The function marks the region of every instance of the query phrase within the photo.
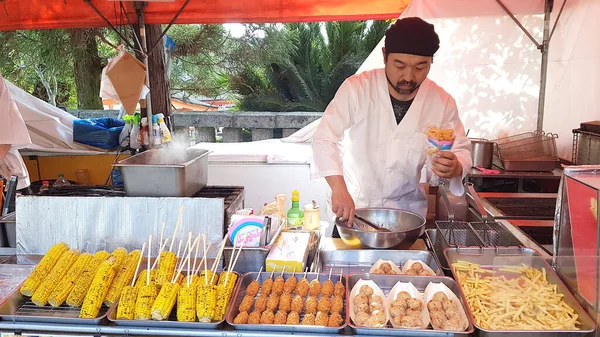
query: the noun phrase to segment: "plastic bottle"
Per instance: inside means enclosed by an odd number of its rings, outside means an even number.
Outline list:
[[[147,117],[143,117],[141,120],[141,124],[142,124],[140,135],[141,139],[140,143],[144,145],[145,146],[149,146],[150,144],[150,138],[149,134],[148,121]]]
[[[49,190],[50,184],[49,186],[49,181],[43,181],[42,186],[40,187],[38,195],[39,194],[43,194]]]
[[[138,114],[134,114],[131,118],[132,130],[131,128],[130,139],[130,147],[133,149],[139,149],[141,148],[141,144],[140,139],[141,141],[140,130],[140,115]]]
[[[159,116],[155,115],[152,118],[152,137],[153,141],[152,141],[154,145],[161,145],[162,143],[161,134],[161,130],[158,123],[158,117]]]
[[[171,141],[172,137],[170,132],[164,121],[164,116],[162,113],[158,113],[160,114],[157,114],[158,119],[158,123],[162,133],[162,143],[167,143]]]
[[[129,143],[128,138],[130,136],[132,125],[131,120],[132,116],[126,115],[122,117],[125,122],[125,125],[119,136],[119,144],[121,147],[125,147],[130,144]]]
[[[292,193],[292,206],[289,210],[287,214],[287,229],[301,229],[303,225],[304,214],[303,210],[299,207],[299,197],[300,193],[296,189]]]
[[[71,184],[65,179],[64,174],[59,174],[58,179],[53,183],[52,187],[70,186]]]
[[[193,146],[197,144],[196,131],[195,127],[193,126],[189,126],[188,131],[190,146]]]

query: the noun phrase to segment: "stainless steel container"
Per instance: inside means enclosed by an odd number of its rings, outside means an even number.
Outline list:
[[[591,336],[596,328],[595,323],[577,301],[562,281],[544,258],[540,256],[538,252],[529,248],[504,248],[500,251],[493,247],[480,248],[461,248],[460,251],[456,248],[450,248],[445,251],[446,257],[450,265],[458,261],[463,261],[478,264],[483,268],[492,270],[507,266],[517,266],[526,265],[541,270],[542,268],[546,270],[548,282],[557,286],[557,292],[564,295],[563,300],[567,304],[576,312],[581,323],[580,330],[491,330],[483,329],[475,324],[475,328],[479,330],[478,336],[485,337],[542,337]],[[451,267],[454,278],[458,280],[458,276]],[[470,315],[473,316],[471,308],[467,305]],[[461,293],[463,297],[465,296],[461,287]]]
[[[407,249],[417,240],[426,221],[423,217],[416,213],[403,210],[387,208],[364,208],[362,209],[357,209],[356,213],[380,226],[391,230],[391,232],[368,232],[359,230],[354,227],[348,227],[346,222],[336,219],[336,225],[342,239],[349,246],[355,248],[362,248],[367,247],[377,249],[387,249],[391,248],[400,249]]]
[[[471,153],[473,163],[473,167],[481,167],[489,169],[492,168],[493,159],[494,151],[494,142],[484,139],[471,139],[471,144],[472,148]]]
[[[188,148],[186,149],[159,149],[149,150],[121,161],[114,165],[122,170],[125,188],[127,195],[133,197],[191,197],[197,193],[206,186],[208,171],[208,150]]]
[[[368,280],[373,280],[387,296],[389,292],[398,281],[405,282],[410,282],[422,293],[430,282],[442,283],[448,287],[458,298],[467,313],[467,309],[466,301],[459,290],[459,287],[455,281],[448,277],[426,277],[399,275],[354,274],[349,276],[347,289],[348,295],[359,279]],[[466,330],[461,332],[426,329],[412,330],[414,329],[398,329],[394,328],[388,323],[388,327],[382,328],[356,327],[350,318],[347,318],[348,324],[356,335],[391,336],[400,336],[419,337],[423,336],[452,337],[457,337],[468,336],[474,332],[474,328],[469,316],[469,324]]]

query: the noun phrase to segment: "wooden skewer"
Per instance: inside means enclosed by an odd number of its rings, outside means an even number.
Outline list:
[[[140,266],[143,258],[144,251],[146,246],[146,242],[144,242],[142,247],[140,256],[138,260],[135,272],[134,271],[134,276],[136,276],[138,275],[139,269]],[[134,277],[132,280],[131,286],[133,287],[135,285],[136,277]],[[149,274],[149,272],[146,273]]]
[[[189,274],[190,268],[190,263],[191,259],[188,254],[187,263],[188,272],[187,281],[187,287],[189,288],[191,284],[191,279],[193,274]],[[189,252],[191,253],[192,249],[190,246]]]
[[[295,276],[296,268],[295,266],[292,274],[292,276]]]
[[[275,268],[273,268],[271,275],[268,277],[272,279],[275,271]]]
[[[258,281],[260,277],[260,275],[263,269],[263,267],[261,267],[256,279],[256,281]]]
[[[218,266],[218,262],[219,262],[222,256],[225,246],[227,238],[226,236],[222,241],[221,244],[221,246],[219,250],[211,268],[212,273],[216,273],[216,270]]]
[[[181,206],[179,215],[178,220],[175,227],[169,251],[172,252],[173,246],[180,223],[181,222],[184,209],[184,206]]]
[[[328,279],[331,280],[332,270],[334,268],[330,268],[329,277]]]
[[[182,263],[176,275],[172,281],[173,284],[175,280],[177,280],[182,271],[183,267],[185,264],[186,263]],[[188,253],[186,259],[190,259],[191,257],[191,251],[193,248],[188,251]]]
[[[281,274],[280,273],[280,277],[281,275],[282,277],[285,272],[287,266],[284,266],[284,267]]]
[[[151,269],[154,269],[158,263],[160,259],[161,254],[166,246],[169,240],[169,238],[167,238],[164,243],[160,246],[157,258],[154,262]]]
[[[207,252],[206,241],[206,235],[203,235],[203,244],[204,258],[203,256],[204,261],[205,279],[205,285],[208,285],[208,281],[207,266],[207,261],[206,256]],[[212,281],[211,279],[211,283],[212,285]]]
[[[198,264],[196,268],[194,268],[194,273],[197,274],[202,268],[203,270],[202,266],[204,263],[206,259],[206,263],[207,261],[207,257],[203,257],[199,263]],[[212,245],[212,242],[210,242],[207,246],[207,255]],[[196,239],[198,239],[198,242],[200,242],[200,236]],[[200,245],[199,243],[196,248],[199,249]],[[210,270],[212,271],[212,265]]]
[[[340,276],[339,281],[341,282],[342,281],[343,273],[343,268],[340,268]]]
[[[193,276],[194,275],[196,274],[197,257],[198,255],[199,245],[196,245],[196,249],[194,257],[193,267],[191,271]],[[199,240],[200,236],[199,234],[195,242]]]
[[[303,279],[306,279],[307,271],[308,273],[308,268],[306,268],[304,274]]]
[[[191,232],[189,232],[188,237],[188,239],[185,246],[184,251],[181,257],[185,257],[188,251],[188,247],[190,247],[191,241]],[[174,270],[182,269],[182,268],[185,264],[186,263],[185,258],[183,258],[178,261],[177,260],[176,269]],[[183,244],[183,240],[180,240],[180,243],[178,251],[178,255],[179,257],[180,250]],[[172,283],[176,280],[172,278]]]
[[[228,281],[228,277],[230,273],[234,271],[235,264],[237,263],[237,259],[238,260],[242,250],[248,234],[247,232],[244,236],[244,237],[237,255],[231,266],[230,270],[229,268],[229,274],[228,272],[224,283],[225,287],[226,286]]]
[[[146,284],[148,287],[150,283],[150,270],[151,272],[150,266],[151,252],[152,236],[150,233],[149,237],[148,252],[147,269],[148,267]]]
[[[161,234],[159,243],[159,247],[162,246],[164,237],[164,231],[166,222],[163,221],[162,223]]]

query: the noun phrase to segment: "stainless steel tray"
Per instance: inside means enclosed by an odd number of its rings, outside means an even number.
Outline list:
[[[581,323],[581,330],[570,331],[532,330],[485,330],[474,324],[475,327],[478,331],[478,336],[485,337],[497,337],[501,336],[520,337],[548,337],[583,336],[592,335],[596,328],[595,323],[577,301],[548,263],[538,252],[530,248],[516,248],[512,249],[512,254],[510,248],[502,248],[500,251],[492,247],[487,247],[482,249],[476,248],[461,248],[460,251],[455,248],[446,249],[445,253],[447,260],[451,264],[460,260],[481,265],[481,267],[491,269],[510,265],[515,266],[519,266],[523,263],[537,269],[545,268],[547,273],[547,280],[551,283],[557,285],[557,291],[564,295],[564,299],[565,303],[572,307],[578,315]],[[474,317],[468,305],[467,309],[471,317]],[[452,268],[453,275],[456,280],[457,276]],[[465,296],[461,288],[461,297]]]
[[[14,323],[18,322],[56,324],[72,324],[99,325],[106,321],[106,315],[109,308],[102,304],[98,317],[94,319],[87,319],[79,318],[80,308],[73,308],[66,305],[55,308],[48,305],[43,307],[37,306],[27,297],[23,296],[17,288],[8,299],[0,305],[0,318],[4,321],[9,321]]]
[[[348,277],[348,286],[347,291],[349,292],[360,279],[367,280],[372,280],[379,286],[386,296],[392,288],[398,281],[405,282],[410,282],[422,293],[430,282],[438,283],[442,283],[455,293],[466,312],[466,301],[456,282],[448,277],[437,276],[435,277],[426,277],[398,275],[353,274]],[[423,330],[401,329],[393,328],[390,324],[385,328],[356,327],[351,320],[348,313],[347,323],[351,328],[355,334],[362,335],[387,336],[413,336],[417,337],[430,336],[434,336],[459,337],[466,336],[474,332],[474,327],[469,317],[469,325],[466,331],[461,332],[427,329]]]
[[[432,253],[428,251],[412,250],[319,250],[319,261],[322,273],[329,273],[329,270],[333,269],[332,274],[338,274],[341,268],[344,274],[364,273],[368,273],[373,264],[380,259],[386,260],[390,260],[396,264],[401,268],[409,259],[421,261],[426,264],[438,275],[443,275],[443,271],[440,268],[437,261]]]
[[[437,229],[425,229],[425,240],[426,244],[432,252],[440,267],[444,272],[445,274],[450,275],[450,269],[446,260],[442,245],[436,244],[437,236]]]
[[[557,159],[550,157],[546,158],[542,158],[534,160],[518,160],[500,159],[495,156],[493,160],[495,165],[500,167],[507,171],[516,172],[520,171],[525,172],[550,172],[554,170],[559,162]]]
[[[301,333],[334,334],[341,333],[347,325],[347,308],[346,303],[341,317],[345,319],[342,326],[337,328],[316,326],[292,325],[278,325],[274,324],[270,325],[252,324],[233,324],[234,320],[239,312],[239,306],[246,293],[246,288],[251,282],[257,278],[258,273],[246,273],[236,287],[234,300],[231,304],[228,312],[226,316],[227,323],[234,327],[236,330],[265,331],[271,330],[283,332],[296,333]],[[321,283],[328,279],[328,274],[307,273],[307,278],[310,282],[317,276]],[[268,278],[272,274],[263,272],[258,279],[261,283]],[[342,276],[342,281],[346,287],[346,299],[348,296],[348,290],[346,277]],[[332,275],[331,280],[335,283],[340,279],[340,275]],[[300,280],[304,274],[296,273],[297,280]],[[290,273],[283,274],[285,280],[293,274]],[[300,314],[300,319],[304,318],[304,314]],[[276,273],[274,277],[278,276],[282,273]]]

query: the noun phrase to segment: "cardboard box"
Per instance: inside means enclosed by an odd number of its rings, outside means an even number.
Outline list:
[[[310,236],[310,233],[302,232],[282,232],[275,242],[268,255],[265,263],[267,272],[276,271],[284,271],[284,267],[287,272],[301,272],[304,268],[308,256]]]

